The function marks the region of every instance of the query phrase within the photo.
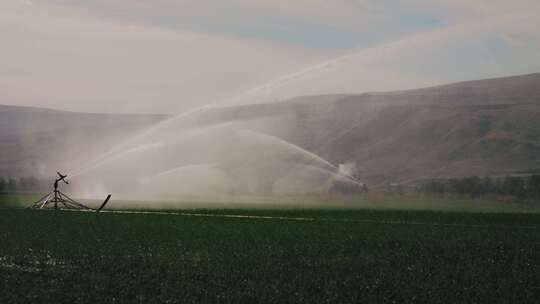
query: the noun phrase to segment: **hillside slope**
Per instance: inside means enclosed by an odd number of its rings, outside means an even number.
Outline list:
[[[520,76],[466,82],[408,91],[351,95],[308,96],[272,103],[210,108],[182,118],[161,128],[155,135],[174,134],[183,129],[200,128],[233,122],[239,127],[275,136],[321,156],[335,165],[351,162],[358,164],[360,178],[370,184],[380,184],[388,182],[411,182],[427,178],[478,175],[498,175],[540,172],[540,73]],[[22,175],[37,170],[44,171],[42,163],[46,163],[49,171],[55,166],[66,166],[70,162],[88,161],[107,151],[121,139],[136,136],[139,131],[164,119],[164,116],[86,114],[2,106],[0,110],[0,142],[3,147],[0,157],[0,175]],[[139,145],[154,139],[147,136],[140,136]]]
[[[388,182],[409,182],[426,178],[478,175],[500,175],[535,172],[540,171],[540,73],[520,76],[466,82],[408,91],[351,95],[306,96],[274,104],[254,105],[215,110],[220,114],[206,115],[217,120],[246,119],[250,127],[281,137],[319,155],[335,164],[356,162],[363,180],[373,184]],[[258,117],[272,117],[265,120],[252,120]]]
[[[90,159],[108,150],[126,137],[132,136],[141,130],[165,118],[165,116],[157,115],[129,115],[78,113],[36,108],[0,105],[0,177],[45,176],[68,167],[72,164]]]
[[[306,108],[305,112],[321,110],[326,113],[312,121],[308,120],[302,124],[322,127],[297,131],[296,141],[335,163],[355,161],[363,168],[362,175],[370,182],[396,181],[403,182],[425,178],[476,175],[496,175],[538,171],[540,167],[540,74],[467,82],[432,88],[403,92],[368,94],[353,96],[336,96],[331,109],[324,111],[321,104]],[[313,134],[318,134],[318,138],[313,141]],[[324,120],[331,116],[335,121]],[[298,103],[306,104],[306,99]]]

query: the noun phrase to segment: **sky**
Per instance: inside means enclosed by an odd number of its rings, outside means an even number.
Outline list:
[[[263,102],[281,100],[300,95],[350,93],[407,89],[459,81],[540,72],[540,1],[534,0],[206,0],[93,0],[2,0],[0,4],[0,104],[42,107],[74,111],[128,113],[179,113],[206,105]]]

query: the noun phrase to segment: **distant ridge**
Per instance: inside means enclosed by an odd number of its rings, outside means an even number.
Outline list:
[[[168,116],[161,115],[117,114],[83,113],[40,108],[5,105],[0,105],[0,177],[15,177],[45,174],[56,171],[53,167],[69,166],[68,158],[73,162],[90,159],[97,154],[105,152],[124,138],[134,135],[141,130],[166,118]]]
[[[192,125],[200,126],[229,121],[243,121],[244,126],[279,137],[317,154],[335,164],[356,162],[362,179],[371,184],[398,182],[413,183],[420,179],[477,175],[500,175],[540,171],[540,73],[526,75],[461,82],[434,87],[403,91],[370,93],[351,95],[327,95],[298,97],[282,102],[214,108],[198,115]],[[52,159],[56,148],[63,151],[84,151],[77,160],[90,159],[115,144],[118,139],[136,135],[141,130],[166,118],[158,115],[126,115],[92,114],[26,109],[20,107],[0,106],[0,142],[4,148],[0,158],[0,176],[34,172],[38,167],[60,165],[65,159]],[[59,143],[54,137],[59,131],[67,139]],[[43,151],[36,154],[28,151]]]

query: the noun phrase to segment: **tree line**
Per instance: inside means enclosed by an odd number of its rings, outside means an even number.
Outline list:
[[[533,175],[528,177],[523,177],[509,176],[502,178],[480,177],[475,176],[460,178],[432,180],[417,186],[416,190],[422,193],[447,194],[456,194],[467,195],[473,198],[480,197],[486,195],[493,195],[510,196],[520,200],[527,199],[540,199],[540,175]]]

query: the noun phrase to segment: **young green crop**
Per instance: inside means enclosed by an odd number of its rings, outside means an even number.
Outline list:
[[[198,215],[87,213],[2,209],[0,215],[0,303],[50,302],[59,303],[139,303],[143,302],[182,303],[201,302],[266,303],[451,302],[535,302],[539,297],[540,216],[521,214],[490,214],[405,211],[342,210],[190,210]],[[219,217],[219,215],[251,215],[275,217],[305,217],[309,220],[291,220],[272,218]]]

